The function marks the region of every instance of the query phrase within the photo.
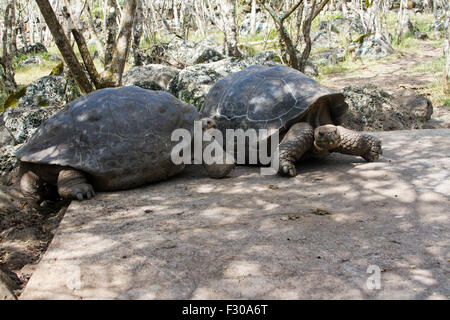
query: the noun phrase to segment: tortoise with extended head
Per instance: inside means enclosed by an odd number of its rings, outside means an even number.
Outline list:
[[[195,107],[179,100],[170,94],[162,91],[152,91],[133,86],[128,87],[110,88],[95,91],[73,101],[52,117],[42,124],[28,142],[16,154],[20,162],[20,187],[26,199],[37,209],[41,209],[40,204],[45,198],[50,185],[56,185],[60,197],[70,199],[89,199],[94,195],[94,191],[102,191],[127,189],[166,179],[182,171],[185,164],[174,164],[171,159],[172,149],[177,142],[171,141],[172,132],[180,127],[193,132],[194,121],[198,119],[198,113]],[[220,178],[228,174],[233,169],[231,165],[217,166],[204,164],[209,176]],[[215,123],[208,119],[202,119],[203,129],[211,127]]]
[[[371,135],[350,130],[339,126],[348,107],[342,94],[323,87],[319,83],[296,70],[285,66],[268,67],[264,66],[251,66],[246,69],[221,79],[211,88],[200,110],[200,116],[213,118],[217,127],[226,136],[225,129],[278,129],[280,139],[279,150],[279,173],[291,176],[296,176],[295,163],[304,156],[309,155],[322,156],[331,152],[338,152],[346,154],[361,156],[368,161],[376,161],[382,153],[381,144],[379,139]]]

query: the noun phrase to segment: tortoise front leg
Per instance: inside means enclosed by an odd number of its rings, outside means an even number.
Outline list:
[[[341,126],[337,126],[341,140],[340,146],[329,151],[333,152],[337,152],[345,154],[360,156],[366,160],[366,161],[371,162],[378,160],[382,152],[381,140],[371,135],[347,129]]]
[[[59,172],[57,184],[58,188],[58,192],[61,197],[67,199],[74,199],[78,200],[89,199],[95,195],[92,185],[88,183],[84,173],[74,169],[70,168],[64,168]]]
[[[312,147],[314,139],[314,131],[311,125],[305,122],[301,122],[293,125],[291,127],[284,137],[279,146],[279,173],[284,175],[295,176],[296,172],[295,164],[303,155],[307,151]]]

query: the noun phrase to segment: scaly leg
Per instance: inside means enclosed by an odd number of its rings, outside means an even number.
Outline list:
[[[295,164],[302,156],[302,155],[312,147],[314,139],[314,131],[311,125],[305,122],[301,122],[293,125],[291,127],[284,137],[279,146],[279,173],[284,175],[295,176],[296,172]]]
[[[380,155],[382,155],[382,148],[380,139],[368,134],[350,130],[340,126],[337,127],[341,140],[340,146],[329,151],[333,152],[337,152],[345,154],[360,156],[369,162],[375,161],[379,159]]]
[[[95,195],[93,188],[87,181],[85,175],[81,172],[71,168],[62,169],[59,173],[57,184],[58,188],[58,192],[61,197],[67,199],[74,199],[78,200],[89,199]]]

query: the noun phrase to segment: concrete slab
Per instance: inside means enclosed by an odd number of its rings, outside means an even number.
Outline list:
[[[94,200],[71,203],[51,244],[25,289],[20,299],[446,299],[450,297],[449,270],[450,154],[450,129],[434,130],[385,132],[376,134],[384,141],[384,157],[373,164],[350,156],[334,155],[324,160],[299,164],[297,177],[261,176],[257,167],[238,167],[227,180],[212,180],[207,178],[201,167],[190,167],[182,174],[168,181],[129,191],[98,194]]]

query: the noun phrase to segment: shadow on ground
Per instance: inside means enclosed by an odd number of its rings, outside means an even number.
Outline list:
[[[290,179],[277,176],[261,176],[257,167],[238,167],[227,180],[210,180],[200,167],[190,166],[180,175],[170,180],[138,189],[97,195],[94,200],[71,203],[50,246],[22,294],[21,299],[85,299],[90,298],[123,299],[446,299],[450,296],[449,270],[450,146],[448,142],[450,130],[419,130],[377,133],[384,142],[384,158],[372,164],[350,156],[334,155],[321,161],[300,163],[297,168],[298,176]],[[367,272],[369,265],[380,271],[380,289],[370,289],[366,284],[378,274]]]

